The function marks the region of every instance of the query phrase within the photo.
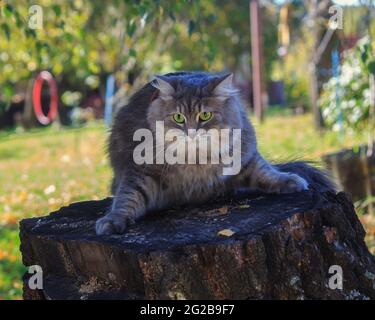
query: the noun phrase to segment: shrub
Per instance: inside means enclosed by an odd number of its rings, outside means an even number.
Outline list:
[[[369,76],[372,71],[374,62],[372,52],[372,46],[366,37],[359,42],[357,46],[344,52],[342,56],[342,64],[338,76],[330,78],[328,82],[324,84],[322,93],[318,102],[322,110],[322,114],[326,124],[330,128],[334,130],[338,130],[342,129],[348,132],[356,131],[367,128],[369,115],[370,103],[370,99]]]

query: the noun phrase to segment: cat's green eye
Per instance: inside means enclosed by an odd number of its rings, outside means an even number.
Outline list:
[[[213,113],[211,112],[201,112],[199,116],[199,119],[202,121],[207,121],[211,119],[213,115]]]
[[[174,121],[179,124],[183,124],[185,122],[185,118],[183,114],[179,113],[174,113],[172,118],[173,118]]]

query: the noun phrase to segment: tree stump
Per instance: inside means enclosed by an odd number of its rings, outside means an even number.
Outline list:
[[[358,150],[354,151],[353,149],[345,149],[338,152],[324,155],[322,158],[328,169],[334,174],[343,190],[351,195],[352,199],[356,201],[358,200],[362,200],[375,194],[375,153],[371,155],[368,155],[368,147],[363,145],[358,147]]]
[[[332,173],[336,179],[342,190],[350,194],[351,198],[355,201],[370,199],[375,193],[375,153],[368,155],[368,146],[363,145],[358,147],[358,150],[348,149],[341,150],[340,152],[323,155],[322,160],[326,166]],[[369,201],[367,210],[370,214],[374,214],[374,205],[372,201]]]
[[[357,217],[351,202],[345,194],[308,192],[280,195],[243,194],[221,199],[197,208],[180,208],[151,214],[130,229],[125,235],[97,236],[94,230],[95,222],[112,203],[110,198],[99,201],[89,201],[71,204],[45,217],[21,220],[20,226],[21,248],[24,266],[39,265],[43,271],[43,290],[33,290],[28,287],[29,272],[24,275],[24,299],[241,299],[375,299],[375,259],[369,252],[364,242],[365,231]],[[330,286],[333,275],[331,266],[339,266],[342,270],[342,289]]]

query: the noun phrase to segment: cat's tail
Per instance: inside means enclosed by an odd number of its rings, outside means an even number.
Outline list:
[[[282,163],[273,165],[282,172],[289,172],[294,173],[300,176],[306,180],[309,184],[309,188],[320,192],[329,191],[337,191],[337,186],[329,172],[323,169],[320,169],[315,166],[313,162],[297,161],[291,161],[293,162]]]

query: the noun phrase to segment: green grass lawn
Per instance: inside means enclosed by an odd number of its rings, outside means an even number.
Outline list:
[[[21,277],[25,270],[22,264],[19,249],[18,224],[19,220],[28,217],[44,215],[72,202],[90,199],[99,199],[107,196],[111,173],[105,153],[106,129],[103,124],[93,122],[83,128],[75,129],[61,129],[57,128],[37,129],[27,133],[7,132],[0,132],[0,299],[20,299],[22,294]],[[275,115],[266,119],[265,123],[255,125],[257,131],[260,149],[267,158],[279,161],[297,158],[319,161],[322,154],[340,149],[342,147],[349,147],[365,141],[365,136],[347,137],[341,142],[336,133],[328,132],[320,134],[313,129],[311,115],[295,116],[285,116]],[[373,217],[361,217],[369,233],[367,240],[373,253],[375,248],[374,232],[375,224]]]

